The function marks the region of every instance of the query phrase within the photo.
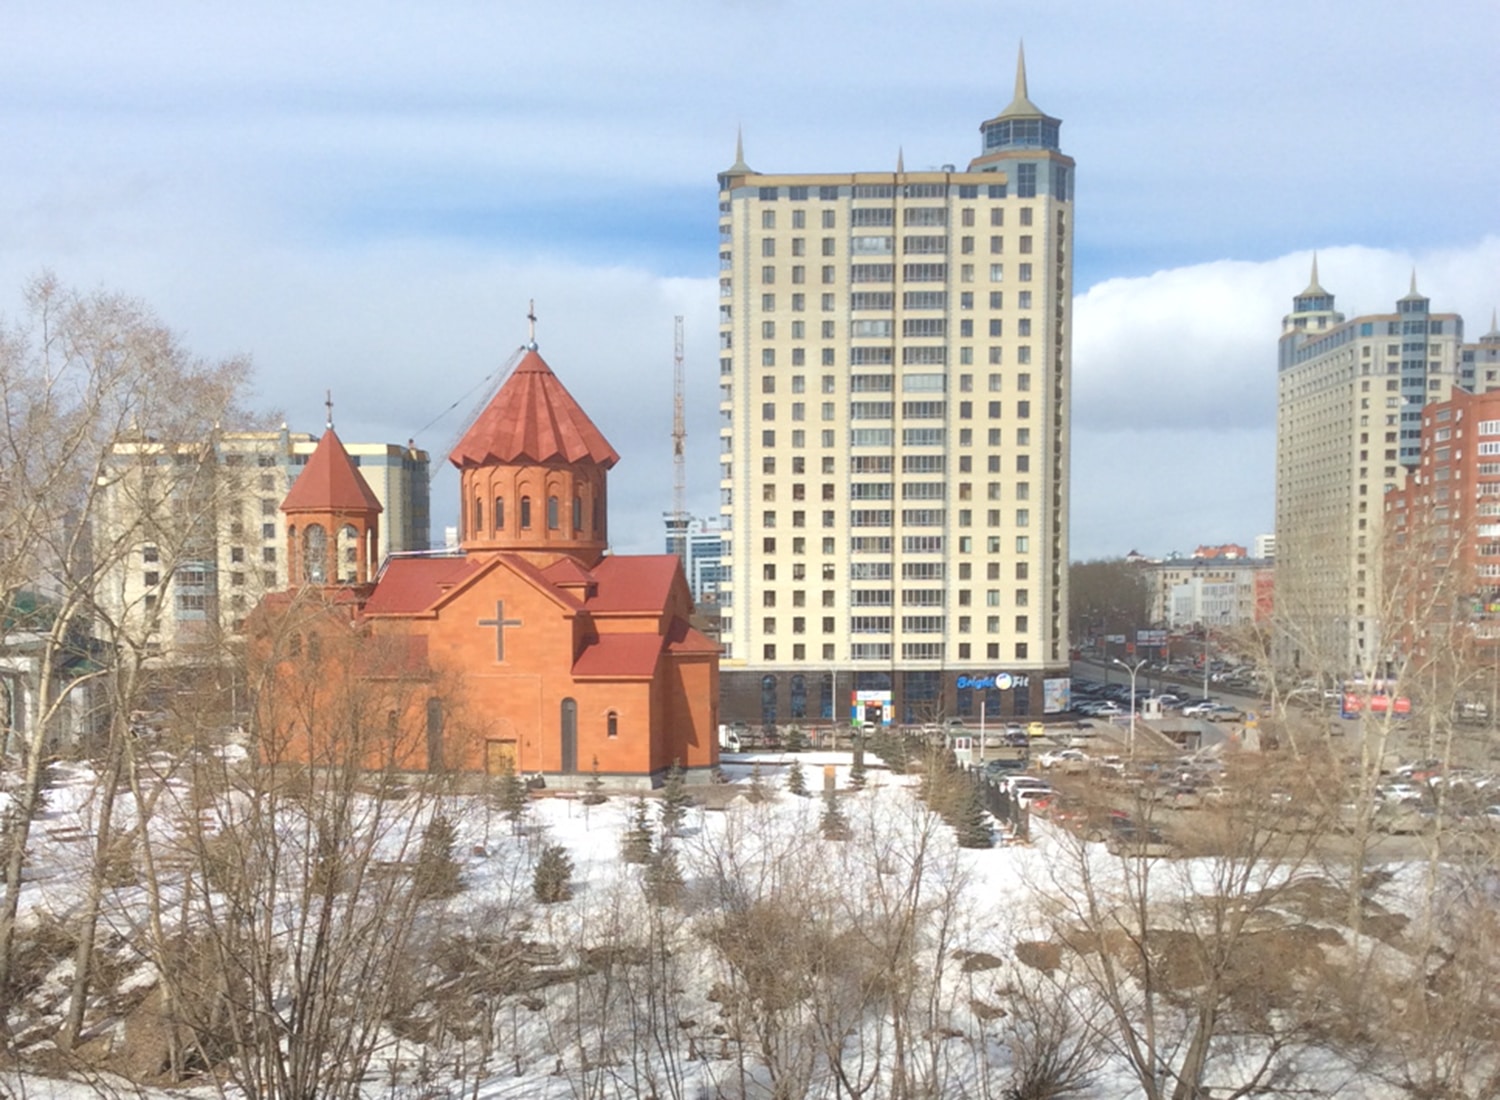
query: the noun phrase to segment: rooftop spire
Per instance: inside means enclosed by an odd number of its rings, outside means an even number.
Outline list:
[[[1011,102],[1000,114],[998,118],[1008,118],[1020,116],[1029,117],[1048,117],[1029,99],[1029,95],[1024,50],[1024,41],[1018,47],[1018,53],[1013,98]]]
[[[1314,250],[1311,265],[1310,283],[1300,297],[1317,296],[1323,296],[1328,293],[1320,285],[1317,254]]]
[[[896,167],[896,172],[899,174],[904,173],[904,149],[898,145],[898,155]]]
[[[526,348],[533,351],[537,349],[536,334],[536,318],[534,299],[529,299],[527,319],[528,321],[528,339],[526,344]]]
[[[1417,278],[1414,265],[1411,272],[1409,295],[1418,296]]]
[[[333,429],[333,405],[331,397],[331,388],[325,391],[325,406],[326,412],[325,427],[328,431]]]
[[[721,177],[752,173],[753,169],[745,162],[743,142],[743,126],[738,126],[737,130],[735,160],[733,164],[721,173]]]

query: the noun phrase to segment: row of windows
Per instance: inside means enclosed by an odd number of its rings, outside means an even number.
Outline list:
[[[469,518],[470,522],[469,531],[470,535],[483,535],[490,532],[501,533],[506,529],[506,503],[504,497],[496,496],[493,500],[493,509],[491,513],[492,527],[488,529],[485,524],[485,500],[476,497],[471,503]],[[548,530],[561,530],[561,503],[556,495],[547,497],[545,508],[545,522]],[[524,495],[520,498],[517,519],[520,530],[531,530],[534,522],[532,497]],[[572,500],[571,530],[573,534],[584,534],[584,510],[582,498],[576,495]],[[601,529],[600,502],[595,500],[593,511],[593,524],[596,531]]]
[[[849,349],[849,364],[856,367],[873,366],[895,366],[894,348],[887,346],[857,346]],[[903,346],[901,360],[902,366],[943,365],[949,361],[948,350],[945,346]],[[773,368],[779,365],[777,348],[768,347],[761,350],[760,365],[765,368]],[[1032,362],[1032,347],[1024,343],[1015,349],[1016,364],[1029,366]],[[807,365],[806,348],[795,347],[790,350],[790,365],[797,368]],[[827,367],[836,366],[836,348],[820,348],[820,365]],[[988,364],[1001,365],[1004,361],[1003,348],[991,345],[988,349]],[[974,363],[973,348],[965,346],[959,349],[959,365],[968,366]],[[726,360],[731,368],[720,373],[732,374],[732,361]]]
[[[852,283],[859,284],[894,282],[895,277],[895,264],[865,264],[857,263],[850,266],[849,278]],[[902,280],[912,282],[946,282],[948,278],[948,265],[938,263],[902,264]],[[1022,283],[1034,281],[1034,265],[1028,261],[1016,265],[1016,279]],[[805,285],[807,281],[806,265],[795,264],[790,267],[790,280],[793,285]],[[820,279],[823,286],[837,283],[837,266],[830,264],[821,266]],[[975,264],[964,263],[959,266],[958,276],[961,283],[974,283],[976,276]],[[774,285],[777,281],[777,267],[768,263],[761,268],[761,284]],[[1001,282],[1005,281],[1004,264],[996,263],[988,267],[989,282]],[[721,253],[721,270],[732,270],[732,257],[727,253]]]
[[[850,658],[855,661],[890,662],[893,650],[890,643],[853,643],[850,648]],[[945,647],[942,642],[930,643],[902,643],[901,654],[903,660],[943,660]],[[767,643],[762,646],[763,660],[770,662],[777,662],[777,644]],[[1029,648],[1027,642],[1016,642],[1013,647],[1014,659],[1028,660]],[[806,645],[799,643],[791,646],[791,660],[796,661],[807,660]],[[1001,660],[1001,643],[989,643],[986,647],[986,660]],[[829,643],[822,646],[822,660],[831,661],[835,659],[835,645]],[[958,643],[958,660],[971,660],[969,643]]]
[[[895,254],[896,240],[894,234],[878,235],[856,235],[849,238],[849,253],[854,256],[891,256]],[[948,252],[950,238],[946,235],[906,235],[901,238],[901,253],[914,255],[944,255]],[[767,259],[776,258],[778,247],[777,237],[762,237],[760,241],[760,256]],[[807,237],[790,237],[790,256],[799,258],[807,255]],[[959,237],[959,252],[963,255],[976,254],[977,238],[969,234]],[[825,257],[837,256],[837,237],[822,237],[820,241],[820,253]],[[1005,237],[993,234],[988,240],[988,253],[1002,256],[1005,252]],[[1034,237],[1028,234],[1017,237],[1017,249],[1022,254],[1032,254],[1034,250]],[[729,237],[733,234],[727,225],[721,228],[721,236]]]

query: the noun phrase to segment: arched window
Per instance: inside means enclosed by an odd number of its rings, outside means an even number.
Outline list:
[[[560,525],[559,506],[559,499],[555,496],[549,496],[547,502],[547,525],[549,530],[558,530]]]
[[[572,518],[573,534],[578,534],[582,533],[583,518],[583,510],[581,497],[577,495],[573,498]]]
[[[767,674],[762,677],[761,684],[761,712],[763,725],[774,725],[777,718],[777,677],[772,674]]]
[[[807,700],[806,679],[803,674],[795,674],[791,677],[790,686],[790,716],[793,720],[806,718],[807,714]]]
[[[531,502],[529,496],[522,496],[520,500],[520,526],[522,530],[529,530],[531,526]]]
[[[480,535],[484,532],[483,513],[483,503],[481,499],[476,498],[473,504],[473,514],[472,531],[474,535]]]
[[[302,642],[302,635],[299,633],[292,633],[288,641],[288,647],[289,655],[294,658],[301,656],[303,647]]]
[[[618,737],[618,714],[614,711],[609,711],[607,715],[607,736],[612,739]]]
[[[361,541],[359,531],[353,525],[346,525],[338,532],[338,552],[337,557],[343,574],[341,578],[343,583],[356,583],[358,579],[359,557]]]
[[[496,496],[494,500],[494,515],[493,513],[495,531],[498,533],[503,531],[505,521],[504,510],[504,498],[500,496]]]
[[[320,584],[327,582],[327,534],[320,524],[310,524],[303,531],[303,580],[308,583]]]

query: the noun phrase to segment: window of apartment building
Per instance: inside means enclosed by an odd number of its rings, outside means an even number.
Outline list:
[[[266,564],[274,564],[277,559],[277,548],[273,546],[267,546],[262,549],[262,561]]]
[[[1002,227],[1004,224],[1004,209],[996,207],[990,209],[990,225],[993,227]]]
[[[834,312],[836,308],[835,304],[836,296],[831,293],[824,293],[821,297],[821,312]]]
[[[1025,642],[1017,642],[1015,645],[1015,657],[1019,660],[1024,660],[1028,658],[1029,650],[1029,645]]]
[[[764,265],[761,270],[761,282],[768,285],[775,283],[775,269],[774,265]]]
[[[801,209],[792,210],[792,228],[797,229],[805,228],[805,211]],[[795,193],[800,190],[805,192],[805,188],[792,187],[792,198],[796,200],[799,196]],[[805,200],[806,196],[804,192],[800,197]]]
[[[275,539],[277,535],[276,523],[267,523],[262,525],[262,538],[268,540]]]
[[[793,312],[801,312],[805,311],[805,294],[801,293],[794,293],[791,298],[791,308]]]
[[[774,229],[776,225],[776,212],[773,210],[763,210],[761,213],[761,224],[763,229]]]
[[[836,210],[826,209],[822,211],[821,222],[823,228],[828,229],[837,228]]]
[[[762,361],[762,366],[767,367],[771,367],[775,365],[775,348],[764,348],[761,353]]]
[[[1028,282],[1032,281],[1032,273],[1033,267],[1031,263],[1022,263],[1018,265],[1018,280],[1021,282]],[[1029,308],[1030,303],[1028,301],[1023,304],[1021,308]]]

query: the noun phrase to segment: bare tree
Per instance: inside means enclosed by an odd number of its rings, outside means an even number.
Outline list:
[[[116,649],[126,640],[115,634],[91,638],[109,580],[140,544],[143,528],[186,539],[192,492],[203,471],[196,454],[179,466],[176,453],[159,452],[149,439],[205,440],[224,417],[235,414],[234,401],[247,371],[244,362],[207,363],[193,358],[141,304],[116,295],[76,293],[43,276],[28,289],[28,316],[21,326],[0,332],[0,400],[7,418],[0,441],[0,546],[0,609],[6,622],[16,622],[18,608],[31,607],[30,701],[8,747],[18,755],[18,814],[12,818],[0,912],[0,989],[9,981],[29,830],[48,752],[91,733],[96,723],[123,737],[127,724],[102,688],[111,677],[127,708],[139,678],[117,676]],[[123,479],[131,479],[140,509],[129,518],[110,510]],[[120,461],[119,442],[130,437],[142,442],[134,463]],[[110,816],[104,813],[97,854],[107,850]],[[98,899],[91,899],[84,927],[90,938]],[[120,756],[115,738],[105,764],[112,770]],[[87,965],[75,1001],[81,1006],[87,983]]]

